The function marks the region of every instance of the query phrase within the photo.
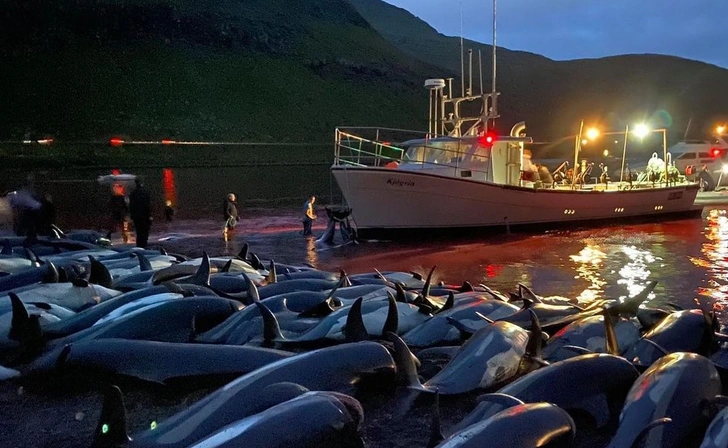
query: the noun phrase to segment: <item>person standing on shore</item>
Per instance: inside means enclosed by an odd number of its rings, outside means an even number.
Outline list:
[[[129,239],[129,199],[126,193],[126,189],[121,182],[112,184],[112,194],[109,201],[108,206],[110,214],[111,222],[109,226],[109,233],[115,233],[119,227],[121,230],[123,243],[127,243]]]
[[[52,197],[48,192],[40,200],[40,208],[38,214],[38,233],[42,235],[51,235],[55,224],[56,214],[55,205],[53,204]]]
[[[129,211],[131,219],[134,224],[136,235],[136,247],[146,248],[148,243],[148,239],[152,221],[150,196],[148,191],[144,187],[138,177],[135,181],[135,188],[130,195],[129,200]]]
[[[317,217],[315,214],[313,206],[316,198],[312,195],[306,202],[304,205],[304,216],[302,220],[303,224],[303,235],[305,236],[312,235],[312,223]]]
[[[230,234],[235,228],[239,220],[239,217],[236,200],[236,195],[232,193],[229,193],[224,204],[224,215],[225,223],[223,231],[223,236],[225,241],[228,241]]]

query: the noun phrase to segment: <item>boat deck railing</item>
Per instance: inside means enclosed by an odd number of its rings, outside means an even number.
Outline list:
[[[334,165],[344,165],[366,167],[390,167],[394,165],[409,162],[417,165],[421,169],[459,169],[469,145],[462,145],[457,142],[457,149],[447,149],[440,146],[431,146],[445,156],[443,160],[432,162],[425,160],[406,160],[405,155],[406,148],[398,146],[403,142],[416,139],[432,139],[443,136],[428,134],[424,132],[389,128],[336,128]],[[426,144],[417,145],[424,149],[431,148]],[[488,173],[486,168],[482,173]]]
[[[467,170],[469,179],[483,181],[488,178],[491,163],[485,163],[482,170],[470,163],[465,166],[460,163],[467,152],[458,150],[450,150],[437,146],[438,151],[446,154],[445,159],[436,162],[420,161],[407,161],[404,157],[406,149],[397,145],[408,140],[441,137],[429,135],[420,131],[415,131],[387,128],[361,127],[357,128],[336,128],[334,166],[400,168],[404,162],[409,170],[436,170],[443,174],[449,170],[458,177],[460,171]],[[549,183],[535,182],[522,179],[519,186],[541,189],[592,191],[618,191],[660,188],[691,185],[697,183],[680,176],[666,184],[663,177],[654,181],[645,179],[644,176],[630,182],[629,180],[600,182],[599,177],[586,174],[573,184],[569,181]],[[389,139],[395,135],[407,135],[394,141]]]
[[[399,147],[398,143],[413,139],[427,137],[420,131],[415,131],[389,128],[369,127],[359,127],[355,128],[336,128],[334,165],[367,166],[384,166],[392,162],[400,162],[404,155],[405,149]]]

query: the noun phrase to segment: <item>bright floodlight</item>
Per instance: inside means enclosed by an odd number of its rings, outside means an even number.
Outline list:
[[[609,155],[609,151],[608,149],[604,149],[603,154],[604,157],[608,157]]]
[[[716,130],[718,135],[723,135],[723,134],[726,130],[726,126],[722,125],[721,126],[717,126]]]
[[[599,137],[600,133],[599,129],[593,127],[588,129],[586,133],[586,137],[590,140],[594,140]]]
[[[589,140],[585,139],[584,138],[581,142],[583,146],[584,145],[588,144]]]
[[[633,131],[634,135],[640,138],[643,138],[647,136],[651,131],[649,127],[645,124],[641,123],[641,124],[636,125]]]

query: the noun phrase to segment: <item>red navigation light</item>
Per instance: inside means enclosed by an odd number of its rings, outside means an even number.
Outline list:
[[[713,158],[717,158],[721,156],[722,152],[721,149],[717,148],[711,148],[711,149],[710,153]]]
[[[164,145],[170,145],[176,143],[174,140],[168,139],[162,139],[161,142]]]
[[[113,147],[118,147],[123,145],[125,141],[119,138],[112,138],[109,140],[109,144]]]
[[[479,144],[482,146],[492,146],[497,139],[497,135],[493,132],[489,132],[484,135],[480,137],[479,138]]]

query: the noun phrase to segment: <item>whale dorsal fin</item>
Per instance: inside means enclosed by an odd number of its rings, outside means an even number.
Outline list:
[[[427,445],[428,448],[433,448],[437,446],[444,438],[442,432],[442,428],[440,412],[440,394],[436,389],[435,396],[433,407],[431,425],[431,429],[430,438]]]
[[[536,313],[531,309],[528,310],[531,320],[531,326],[525,354],[531,359],[541,359],[542,355],[543,333],[541,328],[539,319]]]
[[[249,249],[249,245],[246,241],[246,243],[244,243],[241,249],[237,255],[238,258],[244,261],[248,261],[247,260]]]
[[[112,288],[112,277],[105,265],[99,261],[91,255],[89,255],[90,264],[89,283],[95,284],[101,286],[108,288]]]
[[[277,274],[276,267],[275,263],[273,259],[271,259],[270,262],[267,279],[268,284],[272,284],[277,283]]]
[[[616,334],[615,327],[612,317],[607,307],[604,307],[603,313],[605,328],[605,335],[606,353],[617,356],[619,356],[620,353],[618,341]]]
[[[348,276],[348,275],[344,269],[340,269],[340,280],[343,280],[343,283],[342,283],[344,287],[348,287],[352,286],[351,280]]]
[[[388,304],[388,311],[387,315],[382,331],[382,336],[386,336],[386,334],[390,332],[396,334],[398,330],[399,324],[399,319],[398,312],[397,303],[393,295],[388,290],[387,294]]]
[[[652,429],[660,425],[672,423],[672,419],[667,417],[659,418],[648,423],[640,432],[634,440],[630,447],[631,448],[637,448],[641,446],[643,441]]]
[[[363,298],[359,297],[352,305],[349,310],[345,326],[343,330],[346,342],[357,342],[369,339],[369,335],[363,322],[362,311],[362,304]]]
[[[58,271],[56,267],[52,262],[48,261],[45,266],[46,266],[46,270],[43,277],[43,283],[58,283],[60,276]]]
[[[11,312],[12,310],[11,326],[8,335],[9,339],[21,342],[23,339],[30,320],[29,314],[26,307],[17,294],[10,292],[8,294],[11,301]]]
[[[195,284],[201,286],[210,287],[210,272],[211,274],[210,260],[209,256],[205,250],[203,253],[201,261],[200,266],[194,276],[190,278],[190,283]]]
[[[422,296],[426,298],[429,296],[431,283],[434,272],[438,265],[434,265],[429,272],[426,279],[422,292]]]
[[[413,387],[418,389],[422,389],[422,385],[418,376],[417,368],[414,360],[415,358],[407,345],[399,336],[391,332],[386,335],[388,340],[392,342],[394,346],[394,359],[397,369],[397,381],[398,385],[406,387]]]
[[[465,280],[459,289],[459,292],[463,293],[466,292],[473,292],[474,290],[474,288],[470,282],[466,281]]]
[[[455,297],[454,299],[454,294],[451,290],[448,294],[448,297],[443,307],[436,311],[437,313],[445,311],[450,309],[454,307]]]
[[[131,440],[127,434],[126,412],[121,391],[117,386],[111,385],[106,390],[100,419],[94,434],[94,441],[91,447],[102,447],[121,446]]]
[[[27,259],[31,261],[31,262],[34,266],[38,266],[40,265],[40,261],[34,251],[29,248],[30,247],[26,247],[25,250]]]
[[[250,263],[253,268],[257,270],[266,268],[260,259],[255,253],[251,253],[251,259]]]
[[[152,266],[148,259],[146,257],[142,252],[136,252],[136,255],[139,261],[139,265],[141,273],[142,272],[149,271],[153,270]]]
[[[264,342],[269,343],[273,342],[277,340],[280,341],[285,339],[281,333],[280,327],[276,317],[270,310],[269,308],[259,301],[253,302],[257,306],[262,317],[264,326],[263,333]]]

